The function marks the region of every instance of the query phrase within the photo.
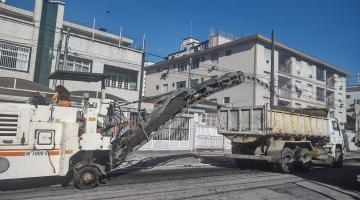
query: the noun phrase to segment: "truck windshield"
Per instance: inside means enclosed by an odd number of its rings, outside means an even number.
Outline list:
[[[332,121],[333,130],[335,131],[339,131],[339,126],[337,122],[336,121]]]

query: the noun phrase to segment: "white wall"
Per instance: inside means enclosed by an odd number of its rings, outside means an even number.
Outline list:
[[[2,4],[0,4],[0,9],[9,10],[20,13],[18,18],[2,15],[2,18],[0,20],[0,40],[8,43],[27,47],[31,48],[31,54],[28,72],[17,71],[1,68],[0,69],[0,76],[13,77],[29,80],[33,81],[33,79],[37,49],[38,36],[39,32],[39,25],[41,10],[41,2],[37,1],[35,5],[36,10],[33,21],[33,13]],[[27,17],[21,17],[27,20],[20,19],[21,14]]]
[[[138,72],[138,88],[139,90],[140,77],[141,55],[140,51],[135,50],[124,47],[120,47],[106,44],[94,41],[91,41],[91,39],[86,38],[75,35],[71,35],[69,41],[69,46],[71,50],[69,54],[70,56],[77,57],[90,60],[92,61],[92,73],[104,73],[104,65],[109,65],[115,67],[121,67],[119,68],[134,70]],[[71,91],[96,91],[100,92],[101,88],[101,83],[89,83],[74,81],[65,81],[65,86]],[[128,101],[133,101],[138,99],[138,91],[127,90],[116,88],[107,87],[105,92],[117,96]],[[49,86],[54,86],[51,82]],[[53,68],[54,71],[54,65]]]

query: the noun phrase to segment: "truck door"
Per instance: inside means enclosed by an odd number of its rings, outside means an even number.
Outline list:
[[[343,136],[341,130],[340,132],[340,127],[337,121],[336,120],[332,120],[331,129],[332,129],[331,132],[331,142],[334,144],[339,144],[343,145]]]

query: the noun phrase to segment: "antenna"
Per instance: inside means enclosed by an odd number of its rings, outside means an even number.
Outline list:
[[[192,20],[190,20],[190,37],[192,37]]]

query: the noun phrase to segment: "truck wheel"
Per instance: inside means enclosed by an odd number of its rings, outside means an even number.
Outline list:
[[[292,149],[288,148],[283,148],[281,155],[280,162],[278,164],[278,168],[281,172],[285,173],[289,173],[292,172],[295,159],[294,153]]]
[[[338,147],[337,147],[335,151],[335,157],[333,163],[332,161],[332,166],[335,168],[341,168],[343,165],[343,156],[342,149]]]
[[[74,175],[74,185],[78,188],[82,190],[94,188],[96,186],[97,186],[99,179],[99,174],[97,169],[91,166],[87,165],[88,166],[84,166],[78,170],[75,170]]]
[[[309,171],[311,168],[311,160],[312,160],[310,151],[306,148],[299,148],[295,153],[296,168],[300,170],[301,171]]]

